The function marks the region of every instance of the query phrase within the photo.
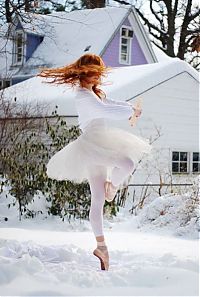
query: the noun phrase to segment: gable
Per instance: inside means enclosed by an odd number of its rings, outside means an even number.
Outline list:
[[[15,30],[23,30],[23,27],[20,21],[18,20],[17,24],[15,28]]]
[[[158,62],[158,61],[154,52],[152,48],[150,40],[148,34],[140,21],[139,17],[135,9],[132,9],[130,14],[128,18],[131,25],[134,29],[134,33],[141,48],[146,59],[148,63],[153,63]]]
[[[120,63],[120,48],[121,28],[123,27],[127,27],[132,29],[133,31],[133,37],[131,41],[131,46],[130,61],[131,59],[130,65],[135,65],[146,64],[148,63],[146,59],[142,49],[134,32],[134,29],[131,24],[129,20],[128,15],[123,22],[120,25],[116,33],[113,37],[113,38],[110,42],[102,55],[102,57],[104,61],[107,66],[116,67],[120,67],[125,66],[124,64]]]
[[[118,67],[125,66],[125,64],[120,62],[120,52],[121,28],[126,27],[131,30],[133,30],[133,37],[130,41],[130,49],[129,47],[130,55],[130,63],[127,65],[137,65],[157,62],[157,59],[155,55],[151,46],[150,41],[146,32],[137,15],[136,11],[132,7],[128,13],[115,32],[104,49],[102,51],[102,56],[106,64],[113,67]]]

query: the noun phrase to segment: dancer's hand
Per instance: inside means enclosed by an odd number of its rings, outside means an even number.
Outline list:
[[[142,111],[142,109],[140,109],[134,108],[134,112],[133,116],[138,117],[141,115]]]
[[[142,107],[141,109],[142,102],[142,98],[139,98],[134,106],[133,104],[132,107],[134,111],[133,114],[129,119],[129,121],[132,127],[133,126],[135,125],[138,118],[141,115],[142,111]]]
[[[136,108],[133,114],[129,119],[130,125],[133,126],[134,126],[138,118],[141,114],[141,111],[143,110],[136,110]]]

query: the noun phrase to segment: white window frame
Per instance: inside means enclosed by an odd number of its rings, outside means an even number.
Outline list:
[[[5,84],[7,80],[10,84],[8,85],[11,86],[11,79],[1,79],[0,82],[0,90],[5,89],[3,88],[7,88]]]
[[[25,34],[23,30],[17,30],[15,33],[14,41],[13,52],[13,65],[22,65],[24,63],[25,51],[26,50],[25,45]],[[22,34],[20,35],[22,35],[22,41],[21,54],[21,58],[18,62],[18,50],[17,45],[18,35]]]
[[[200,165],[200,160],[198,161],[193,161],[193,153],[199,153],[200,156],[200,152],[196,151],[189,151],[181,149],[174,149],[172,150],[171,151],[171,171],[173,175],[193,175],[200,174],[200,171],[196,172],[193,172],[193,163],[196,162],[194,163],[199,163]],[[172,170],[172,166],[173,162],[172,158],[173,156],[173,152],[183,152],[187,153],[187,172],[180,172],[182,171],[174,172]],[[180,162],[178,163],[182,162],[180,160],[178,161],[173,161],[175,162]]]
[[[171,156],[171,171],[173,175],[181,174],[186,175],[190,173],[190,153],[188,151],[184,150],[178,150],[174,149],[173,151],[172,149]],[[187,172],[184,172],[180,171],[180,163],[187,163]],[[187,161],[181,161],[180,158],[180,153],[187,153]],[[178,163],[179,165],[179,171],[175,172],[173,172],[173,163]],[[179,154],[179,160],[175,161],[173,161],[173,154],[174,152],[178,152]]]
[[[198,153],[199,154],[199,158],[200,157],[200,152],[199,151],[195,151],[191,153],[191,173],[194,174],[200,174],[200,163],[200,159],[199,160],[199,161],[193,161],[193,155],[194,153]],[[199,166],[199,170],[197,172],[193,172],[193,163],[198,163],[199,164],[198,168]]]
[[[127,65],[131,65],[131,61],[132,49],[132,39],[134,38],[126,36],[122,36],[122,29],[125,29],[133,31],[132,27],[128,26],[125,26],[123,25],[120,30],[120,36],[119,53],[119,64]],[[127,52],[128,59],[129,60],[125,61],[121,59],[122,51],[122,38],[127,40],[128,42],[128,54]]]

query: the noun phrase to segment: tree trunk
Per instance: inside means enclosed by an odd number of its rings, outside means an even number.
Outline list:
[[[32,1],[28,0],[25,0],[24,5],[25,3],[25,12],[29,12],[30,10],[31,3],[30,2]]]
[[[188,1],[184,17],[181,29],[180,36],[178,52],[177,56],[181,59],[184,60],[184,56],[187,51],[187,48],[188,46],[186,42],[187,32],[188,26],[189,28],[190,18],[192,4],[192,0],[188,0]]]
[[[10,5],[9,7],[10,0],[5,0],[5,11],[6,19],[7,23],[10,23],[12,20],[12,14],[10,10]]]
[[[166,52],[169,56],[174,57],[175,57],[174,47],[175,33],[176,32],[175,25],[175,20],[177,12],[177,8],[173,7],[172,1],[164,1],[164,2],[166,6],[168,16],[167,19],[168,27],[167,32],[166,43],[167,47]]]
[[[88,9],[100,8],[105,7],[106,1],[104,0],[93,0],[95,1],[91,0],[85,0],[83,1],[86,6],[87,10]]]

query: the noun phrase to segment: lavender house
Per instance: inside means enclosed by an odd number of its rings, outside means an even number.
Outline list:
[[[56,12],[50,15],[42,15],[28,14],[22,19],[16,18],[13,25],[8,28],[3,28],[4,32],[9,29],[9,34],[0,39],[1,44],[3,44],[3,50],[0,54],[0,88],[2,88],[18,83],[36,75],[40,71],[40,67],[57,67],[65,65],[72,62],[86,52],[94,53],[100,55],[103,59],[107,66],[118,67],[130,65],[136,65],[147,64],[157,62],[156,56],[152,48],[147,34],[139,20],[134,8],[128,8],[107,7],[88,10],[79,10],[71,12]]]

